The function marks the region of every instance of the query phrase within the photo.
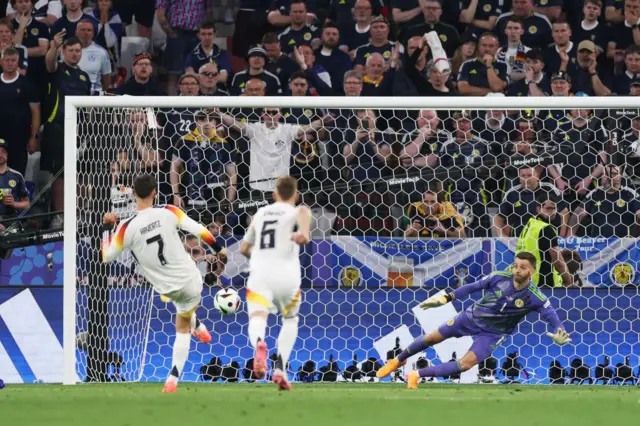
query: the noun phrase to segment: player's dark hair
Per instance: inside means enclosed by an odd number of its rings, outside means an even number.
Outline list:
[[[507,20],[507,24],[510,22],[520,24],[521,27],[524,28],[524,22],[522,18],[518,16],[514,15],[511,15]]]
[[[571,30],[571,25],[568,21],[564,20],[558,20],[553,22],[552,26],[555,25],[561,25],[566,24]]]
[[[333,28],[339,31],[340,31],[340,29],[338,25],[335,22],[331,21],[327,21],[323,26],[323,30],[329,28]]]
[[[308,78],[305,72],[300,70],[292,73],[289,79],[289,82],[291,82],[297,79],[303,79],[308,82]]]
[[[133,185],[133,188],[136,196],[143,199],[148,198],[157,188],[157,183],[155,177],[150,174],[145,174],[135,178]]]
[[[8,56],[19,56],[19,55],[18,51],[15,48],[11,47],[7,47],[2,53],[1,58],[4,58]]]
[[[544,62],[544,58],[542,52],[538,49],[530,49],[525,55],[525,60],[527,59],[535,61],[539,61]]]
[[[3,18],[1,19],[0,20],[0,25],[2,25],[7,26],[9,30],[13,33],[14,29],[14,27],[11,21],[7,18]]]
[[[296,194],[297,190],[297,181],[294,177],[288,176],[283,176],[277,179],[276,186],[276,191],[282,200],[288,200],[292,198]]]
[[[529,262],[535,270],[537,267],[537,262],[535,257],[532,253],[522,251],[524,252],[517,253],[515,257],[516,259],[525,260]]]
[[[266,44],[270,44],[279,43],[278,37],[276,33],[272,32],[269,32],[263,35],[261,42],[263,45]]]
[[[542,206],[545,202],[550,201],[556,204],[559,202],[558,196],[553,192],[551,191],[540,191],[540,192],[536,198],[536,202],[538,206]]]
[[[204,29],[211,29],[215,32],[216,32],[216,28],[215,23],[213,20],[206,20],[202,22],[199,27],[199,30]]]
[[[68,47],[80,44],[81,46],[81,43],[78,37],[74,36],[68,38],[63,42],[62,47],[64,49],[68,48]]]

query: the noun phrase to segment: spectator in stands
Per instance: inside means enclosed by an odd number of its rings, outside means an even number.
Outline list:
[[[199,77],[195,74],[189,73],[184,73],[178,81],[179,93],[180,96],[198,96],[200,89]]]
[[[247,82],[252,79],[259,79],[263,81],[266,95],[271,96],[278,95],[282,93],[280,82],[277,76],[266,70],[265,66],[267,58],[267,53],[262,45],[254,45],[249,51],[247,55],[248,64],[248,68],[235,74],[232,81],[230,89],[230,93],[235,96],[245,93]]]
[[[291,161],[292,143],[296,140],[301,139],[306,132],[319,130],[332,117],[326,116],[324,120],[316,120],[307,125],[280,124],[282,117],[281,111],[277,108],[265,108],[262,112],[259,123],[247,123],[239,121],[233,116],[229,114],[220,114],[222,122],[232,131],[238,131],[249,140],[250,154],[250,180],[249,185],[255,197],[266,196],[273,192],[277,177],[288,175]]]
[[[630,127],[622,137],[620,151],[613,156],[613,163],[620,167],[624,167],[625,172],[629,177],[633,183],[640,182],[640,115],[637,110],[632,112]],[[640,94],[640,81],[637,81],[635,90]],[[618,117],[617,124],[623,121]],[[628,119],[628,117],[623,118]]]
[[[315,64],[315,56],[311,47],[306,45],[294,48],[294,56],[298,65],[308,78],[309,88],[309,93],[314,96],[323,95],[329,95],[329,90],[332,84],[330,73],[324,67]]]
[[[624,21],[612,24],[609,41],[607,49],[607,57],[611,59],[615,58],[616,51],[623,51],[633,45],[640,46],[640,1],[636,0],[625,0],[624,7]]]
[[[91,93],[95,95],[110,89],[112,80],[112,72],[109,54],[105,49],[94,42],[94,22],[82,19],[77,23],[76,34],[82,45],[82,53],[80,62],[78,66],[89,75],[91,83]]]
[[[350,55],[339,49],[340,33],[337,25],[332,23],[326,23],[323,28],[321,37],[322,45],[319,49],[315,51],[315,63],[323,67],[328,71],[331,78],[331,82],[330,86],[337,90],[341,90],[343,83],[344,74],[352,68],[352,63]]]
[[[571,71],[575,66],[577,55],[577,48],[571,40],[572,33],[569,24],[563,20],[552,24],[552,33],[553,43],[547,47],[543,52],[543,56],[545,64],[545,72],[550,75],[560,70],[565,71]],[[561,68],[564,63],[565,67]]]
[[[345,96],[360,96],[362,91],[363,85],[363,78],[362,74],[354,70],[350,70],[345,73],[343,87]]]
[[[589,40],[594,42],[598,51],[602,53],[607,51],[608,43],[608,32],[604,22],[600,23],[600,19],[602,10],[602,0],[585,0],[582,7],[582,15],[577,14],[571,22],[572,32],[572,41],[577,44],[584,40]],[[578,19],[582,16],[585,18],[575,24],[575,19]],[[567,18],[570,19],[569,13]]]
[[[216,132],[217,124],[208,113],[198,112],[195,117],[196,127],[177,143],[173,159],[170,179],[173,196],[173,202],[176,206],[200,210],[215,202],[227,201],[231,202],[235,200],[237,179],[235,160],[234,147],[228,140],[219,138]],[[181,175],[180,170],[184,166],[185,173]]]
[[[353,16],[356,23],[340,24],[340,49],[351,55],[352,59],[355,55],[355,51],[358,47],[369,43],[371,23],[373,18],[373,10],[371,0],[357,0],[353,8]]]
[[[452,76],[457,77],[463,64],[469,60],[475,59],[476,53],[478,38],[466,32],[461,38],[461,44],[457,47],[451,60],[451,68]]]
[[[371,110],[361,110],[356,112],[355,120],[357,123],[355,131],[349,131],[342,145],[342,153],[344,157],[345,164],[351,167],[352,177],[359,181],[376,179],[383,175],[389,175],[390,169],[385,167],[392,153],[392,146],[395,141],[395,135],[381,132],[376,129],[376,122],[377,116],[375,112]]]
[[[120,25],[126,27],[137,22],[136,34],[151,40],[151,33],[154,21],[154,12],[156,4],[155,0],[139,0],[135,1],[127,0],[114,0],[114,8],[121,19]],[[100,4],[111,0],[97,0],[98,8],[105,8]],[[104,21],[101,17],[100,22]]]
[[[9,156],[9,149],[7,141],[0,139],[0,221],[12,218],[16,216],[19,210],[23,210],[28,208],[30,203],[28,198],[28,194],[24,178],[22,174],[8,166]],[[6,228],[0,222],[0,230]]]
[[[439,36],[442,45],[448,57],[453,56],[455,50],[460,43],[460,36],[456,28],[453,25],[440,21],[443,14],[443,4],[453,3],[449,1],[443,2],[440,0],[426,0],[423,15],[424,22],[420,25],[411,28],[407,28],[406,35],[399,39],[404,40],[415,35],[421,35],[435,30]],[[458,22],[458,16],[456,16],[456,20],[450,22]]]
[[[548,96],[552,93],[551,86],[551,82],[548,75],[543,71],[544,67],[544,60],[540,51],[536,49],[528,51],[525,55],[525,79],[516,81],[510,80],[507,91],[507,96]]]
[[[399,27],[402,38],[407,36],[406,28],[416,27],[423,24],[425,11],[424,10],[427,6],[427,2],[423,0],[405,0],[403,1],[399,1],[392,3],[392,9],[391,9],[393,21]]]
[[[18,72],[18,52],[13,48],[9,47],[3,51],[1,62],[2,70],[0,82],[0,138],[11,143],[5,146],[9,154],[9,166],[21,174],[25,173],[27,162],[27,153],[33,153],[40,150],[37,138],[41,122],[41,115],[39,95],[29,79]]]
[[[612,91],[606,86],[610,84],[610,74],[606,65],[599,66],[597,58],[599,54],[594,43],[588,40],[584,40],[578,46],[578,54],[576,66],[568,68],[568,72],[571,76],[573,90],[576,92],[581,92],[591,96],[608,96]]]
[[[231,59],[227,51],[215,44],[216,32],[215,22],[209,21],[205,21],[199,27],[197,35],[200,42],[187,56],[185,64],[187,73],[195,73],[204,65],[208,63],[214,63],[217,65],[219,74],[218,83],[225,87],[232,73]]]
[[[590,192],[584,201],[583,206],[578,208],[575,213],[577,220],[574,229],[575,235],[583,235],[578,228],[582,224],[586,229],[585,235],[591,237],[617,238],[637,237],[637,227],[640,223],[640,201],[635,190],[622,184],[622,175],[618,167],[607,167],[602,179],[603,185]]]
[[[438,153],[444,143],[451,138],[451,134],[440,127],[441,122],[436,110],[426,109],[419,112],[417,123],[417,128],[413,131],[404,135],[402,142],[403,148],[399,158],[403,167],[428,167],[435,168],[438,164]]]
[[[571,110],[567,122],[560,124],[553,135],[553,139],[560,152],[554,158],[557,163],[563,163],[562,168],[555,164],[547,167],[547,173],[561,193],[565,194],[566,199],[571,205],[571,210],[576,207],[573,203],[577,200],[582,198],[592,189],[594,181],[598,179],[604,172],[603,162],[606,162],[605,141],[609,140],[599,124],[600,119],[594,118],[591,110]]]
[[[484,32],[493,30],[497,21],[497,18],[500,13],[499,3],[494,0],[465,0],[462,4],[464,5],[460,13],[460,23],[468,25],[466,30],[477,37],[481,36]]]
[[[354,54],[354,70],[362,72],[368,57],[375,53],[381,54],[386,61],[391,57],[393,49],[396,43],[389,40],[389,26],[387,20],[382,16],[377,16],[372,20],[370,32],[371,32],[370,42],[357,48]],[[404,47],[400,46],[400,53],[404,53]]]
[[[64,207],[64,181],[61,172],[64,167],[64,104],[61,100],[68,96],[89,96],[91,92],[91,84],[88,74],[78,67],[82,52],[82,47],[78,38],[74,36],[63,41],[64,33],[58,33],[54,37],[45,59],[47,70],[50,74],[50,91],[44,117],[48,117],[44,126],[41,163],[41,171],[47,171],[53,176],[58,175],[51,186],[52,192],[52,206],[54,211],[62,211]],[[62,218],[57,216],[52,220],[51,227],[60,227]],[[56,61],[61,50],[63,62]]]
[[[441,121],[436,110],[420,110],[417,121],[417,128],[412,132],[405,135],[402,142],[404,147],[400,155],[401,163],[404,167],[417,167],[421,168],[426,167],[435,168],[438,164],[439,159],[438,154],[443,144],[451,138],[451,134],[445,130],[441,128]]]
[[[123,22],[119,13],[119,9],[113,7],[112,0],[97,0],[96,8],[92,9],[91,16],[98,22],[97,31],[95,38],[95,42],[109,52],[110,56],[115,64],[120,63],[120,50],[123,34]],[[143,37],[150,38],[150,28],[142,24],[138,24],[138,34]],[[153,5],[146,11],[146,15],[151,16],[151,24],[153,21]],[[146,3],[153,3],[153,0],[145,0],[142,2],[135,2],[134,4],[138,5]],[[124,1],[119,1],[121,7],[130,4],[130,2]],[[141,27],[145,27],[146,30],[141,31]],[[140,14],[135,19],[141,19]]]
[[[248,96],[266,96],[266,89],[265,82],[258,78],[252,78],[246,82],[245,92],[241,95]]]
[[[560,230],[561,237],[567,235],[567,229],[570,213],[559,191],[550,183],[540,181],[541,168],[531,168],[523,168],[519,170],[519,184],[512,187],[505,194],[499,208],[499,214],[494,217],[495,235],[499,237],[513,237],[519,235],[529,219],[537,215],[537,199],[541,192],[553,192],[558,200],[556,208],[559,212],[550,223]]]
[[[217,64],[214,62],[210,63],[206,63],[200,67],[199,72],[200,94],[203,96],[229,96],[228,92],[218,87],[218,78],[219,74]]]
[[[539,13],[534,12],[534,4],[533,0],[513,0],[512,5],[512,11],[504,13],[498,17],[495,31],[502,40],[502,44],[506,44],[506,37],[505,33],[506,23],[510,16],[518,16],[523,20],[524,32],[522,39],[523,44],[531,48],[537,48],[541,49],[547,46],[552,40],[551,34],[552,32],[552,27],[551,23],[547,17]]]
[[[290,78],[291,74],[299,70],[299,66],[291,56],[283,54],[279,43],[278,36],[274,33],[266,33],[262,39],[262,44],[267,53],[268,60],[265,66],[265,69],[278,77],[281,88],[286,88]]]
[[[405,58],[405,66],[398,69],[394,81],[394,96],[414,96],[419,87],[425,87],[428,76],[427,67],[427,56],[429,52],[428,46],[422,36],[413,36],[407,42],[407,55]],[[419,81],[414,81],[415,78]]]
[[[478,45],[478,55],[475,59],[467,61],[462,66],[458,78],[458,90],[462,96],[484,96],[490,93],[501,93],[506,89],[508,80],[507,67],[505,63],[495,59],[498,48],[498,40],[496,36],[490,33],[485,33],[480,39]]]
[[[268,23],[272,26],[278,29],[283,29],[291,25],[293,20],[295,19],[291,10],[292,1],[288,0],[276,0],[271,3],[267,17]],[[312,11],[308,11],[305,6],[305,12],[302,16],[304,17],[306,23],[313,24],[317,19],[316,14]],[[297,12],[295,13],[299,13],[300,8],[294,8]]]
[[[455,207],[451,202],[442,200],[436,191],[429,190],[424,193],[422,201],[415,202],[409,205],[406,216],[406,223],[405,237],[457,238],[466,238],[463,220]]]
[[[10,0],[7,5],[6,14],[9,19],[13,19],[21,15],[25,16],[24,13],[28,6],[29,13],[27,17],[31,17],[49,27],[58,19],[62,17],[62,4],[61,0],[38,0],[35,9],[32,0]]]
[[[623,73],[616,74],[611,87],[613,93],[620,95],[627,95],[630,91],[630,85],[633,79],[640,78],[640,47],[636,46],[632,46],[625,51],[624,56],[624,65],[626,69]]]
[[[168,94],[174,96],[177,92],[177,79],[183,74],[187,55],[194,49],[198,42],[196,32],[205,15],[205,2],[184,2],[180,0],[156,0],[156,19],[167,36],[167,42],[163,57],[169,75],[168,84]]]
[[[54,23],[51,28],[51,34],[55,35],[63,31],[65,39],[71,37],[76,36],[76,28],[78,23],[83,20],[87,20],[94,24],[94,35],[97,31],[97,23],[92,16],[84,13],[82,9],[82,0],[64,0],[63,16]]]
[[[362,96],[373,96],[377,97],[384,96],[391,96],[392,92],[396,69],[399,65],[399,45],[394,46],[392,55],[389,61],[389,67],[385,72],[385,61],[381,54],[377,53],[373,53],[367,58],[365,70],[365,74],[363,78],[363,85]]]
[[[472,233],[473,237],[488,236],[490,224],[482,197],[484,196],[482,179],[489,173],[483,167],[485,163],[489,161],[489,152],[488,145],[473,134],[470,114],[465,111],[454,113],[452,117],[454,124],[454,132],[451,138],[443,144],[440,150],[440,165],[459,174],[449,182],[449,198],[462,214],[466,225]]]
[[[139,53],[134,57],[132,71],[133,76],[123,85],[118,87],[116,91],[118,95],[143,96],[165,96],[166,93],[151,77],[153,70],[153,66],[151,60],[151,56],[147,53]]]
[[[524,29],[522,19],[516,16],[512,16],[507,19],[505,31],[507,38],[507,44],[502,46],[498,51],[496,55],[497,60],[503,62],[507,65],[507,70],[510,85],[525,78],[525,69],[526,53],[530,51],[530,48],[522,44],[521,38],[524,33]]]
[[[28,68],[28,55],[27,48],[22,45],[18,45],[13,42],[13,26],[8,19],[2,18],[4,19],[0,19],[0,57],[6,49],[11,48],[17,52],[18,56],[18,72],[22,75],[26,75]]]
[[[564,249],[561,251],[561,255],[565,263],[567,270],[573,277],[573,283],[572,288],[578,288],[584,286],[581,275],[582,275],[583,261],[580,255],[577,251],[569,249]]]
[[[32,11],[33,7],[32,0],[17,0],[11,3],[16,9],[15,16],[12,22],[15,33],[13,40],[15,44],[26,46],[28,55],[28,76],[38,91],[42,102],[47,94],[48,84],[48,78],[45,63],[45,56],[49,47],[49,27],[45,23],[35,19],[32,15]]]
[[[278,37],[280,42],[281,50],[286,54],[292,53],[294,47],[299,47],[303,45],[310,45],[313,49],[320,47],[320,32],[319,28],[312,24],[307,23],[307,8],[304,0],[292,0],[289,9],[290,21],[290,25],[281,32]]]

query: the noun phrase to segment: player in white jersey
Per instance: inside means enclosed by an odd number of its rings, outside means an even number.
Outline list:
[[[267,370],[267,347],[265,340],[268,314],[278,311],[283,315],[282,325],[277,342],[277,359],[272,379],[281,391],[291,389],[286,372],[287,363],[297,337],[298,329],[298,317],[301,300],[301,275],[299,255],[299,246],[308,243],[310,239],[311,213],[306,206],[295,207],[298,199],[297,183],[294,177],[284,176],[277,179],[274,196],[276,203],[260,208],[257,212],[242,242],[240,250],[242,254],[249,258],[250,270],[247,286],[247,297],[249,316],[249,339],[255,350],[254,363],[254,375],[260,379],[265,377]]]
[[[172,368],[164,386],[163,392],[175,392],[180,375],[187,359],[190,345],[190,332],[202,342],[209,343],[212,336],[196,317],[195,312],[200,303],[203,286],[201,273],[189,254],[185,251],[178,229],[182,230],[197,236],[216,251],[221,260],[226,260],[226,250],[217,244],[212,234],[202,225],[192,220],[180,209],[171,205],[154,206],[157,183],[152,175],[141,175],[134,180],[134,190],[136,198],[136,214],[120,223],[114,233],[106,233],[102,243],[102,256],[105,263],[113,262],[124,249],[129,249],[139,265],[144,276],[164,300],[169,300],[176,306],[176,336],[173,349]],[[104,224],[109,225],[116,224],[117,218],[113,212],[104,215]]]

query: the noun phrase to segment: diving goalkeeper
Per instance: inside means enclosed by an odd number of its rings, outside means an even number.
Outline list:
[[[416,389],[421,377],[445,377],[466,371],[488,358],[491,354],[514,330],[518,324],[529,312],[536,311],[552,328],[554,332],[546,334],[557,344],[563,345],[571,341],[551,303],[530,280],[536,271],[536,259],[531,253],[521,252],[516,255],[512,272],[496,272],[485,278],[470,284],[464,285],[441,297],[432,297],[419,304],[422,309],[435,308],[478,291],[484,290],[484,297],[432,332],[417,339],[395,358],[389,361],[377,374],[377,378],[384,378],[406,363],[407,358],[447,339],[454,337],[473,336],[474,341],[470,349],[462,358],[435,366],[409,372],[407,376],[408,389]]]

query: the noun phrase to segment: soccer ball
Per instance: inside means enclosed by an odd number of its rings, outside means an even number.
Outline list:
[[[229,288],[219,290],[214,297],[214,307],[223,314],[232,314],[236,312],[239,308],[241,300],[236,290]]]

